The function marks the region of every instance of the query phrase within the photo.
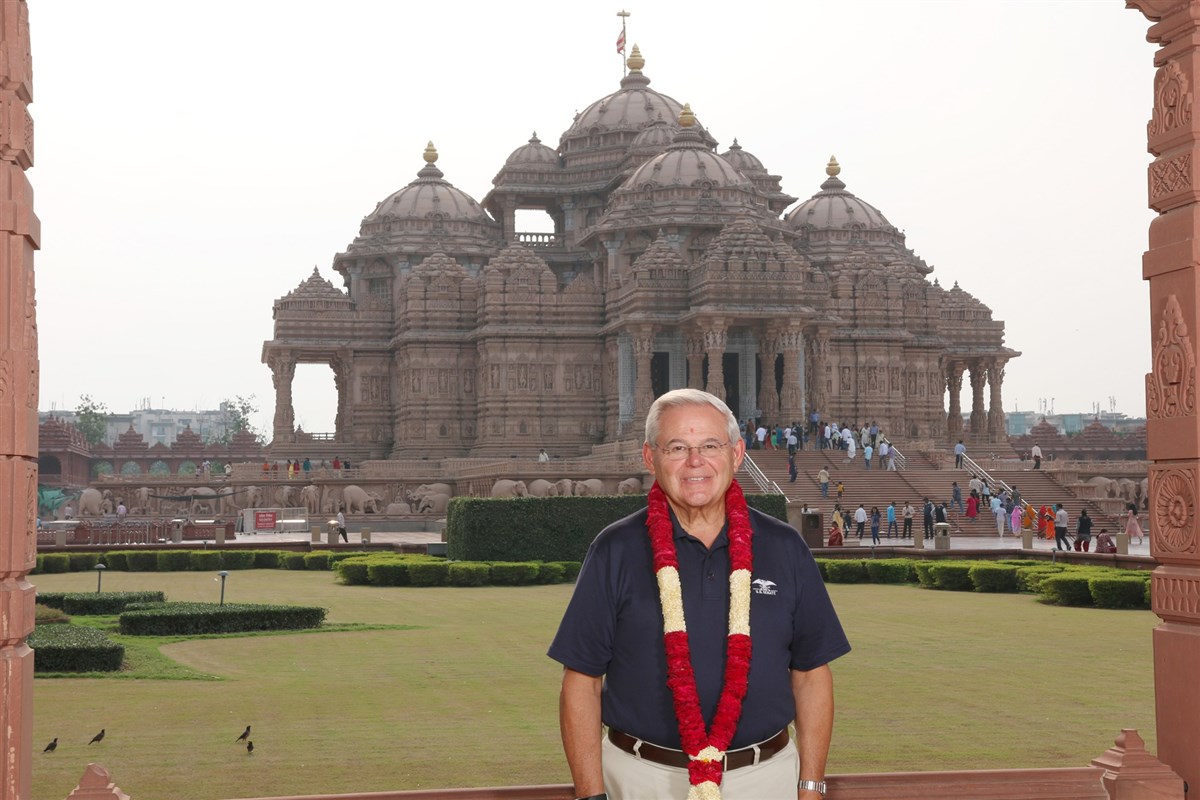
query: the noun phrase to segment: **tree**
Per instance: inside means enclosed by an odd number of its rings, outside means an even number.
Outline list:
[[[234,436],[241,431],[249,431],[262,443],[265,438],[261,432],[254,428],[250,420],[253,415],[259,412],[259,408],[254,404],[255,395],[245,397],[238,395],[231,399],[226,399],[221,402],[219,407],[223,417],[223,423],[220,431],[209,436],[209,443],[228,445],[232,442]]]
[[[110,413],[105,404],[96,401],[89,395],[80,395],[80,402],[75,411],[75,426],[92,446],[102,443],[106,437],[108,421]]]

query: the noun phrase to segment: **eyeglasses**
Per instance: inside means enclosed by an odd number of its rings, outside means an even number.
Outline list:
[[[690,446],[682,444],[673,444],[666,447],[658,447],[659,451],[663,454],[668,461],[682,461],[689,458],[691,451],[695,450],[701,458],[710,460],[718,457],[724,449],[730,446],[732,442],[728,441],[723,443],[709,442],[695,446]]]

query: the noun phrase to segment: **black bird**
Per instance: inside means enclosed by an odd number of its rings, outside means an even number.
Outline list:
[[[247,740],[250,734],[251,730],[251,726],[247,725],[245,729],[241,735],[235,740],[235,743]]]
[[[253,741],[248,740],[246,748],[248,754],[252,754],[254,750],[254,746]]]
[[[58,739],[56,736],[43,750],[44,753],[49,752],[53,752],[57,749]]]
[[[102,741],[105,736],[105,729],[102,729],[99,733],[94,736],[88,744],[96,743]]]

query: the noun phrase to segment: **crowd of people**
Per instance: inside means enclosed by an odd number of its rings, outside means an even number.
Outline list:
[[[342,460],[339,456],[335,456],[332,462],[325,460],[314,462],[307,457],[301,461],[289,459],[285,460],[281,469],[280,462],[265,460],[262,465],[262,473],[264,477],[278,477],[281,471],[285,473],[288,480],[303,477],[307,479],[310,473],[315,470],[333,471],[336,475],[351,469],[350,460]]]

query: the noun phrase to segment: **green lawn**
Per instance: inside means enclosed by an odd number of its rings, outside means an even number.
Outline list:
[[[205,800],[282,795],[464,786],[567,783],[557,732],[558,666],[543,655],[572,589],[567,585],[513,588],[435,589],[348,587],[335,584],[331,573],[258,570],[230,573],[225,598],[235,602],[294,602],[329,607],[329,623],[413,627],[210,639],[164,644],[161,651],[179,664],[171,677],[214,676],[201,680],[37,679],[35,689],[34,800],[62,800],[90,760],[102,763],[134,799]],[[1083,765],[1109,747],[1121,727],[1137,727],[1154,750],[1150,632],[1158,619],[1149,612],[1046,607],[1030,596],[933,592],[912,587],[830,585],[832,594],[855,650],[834,664],[838,709],[829,771],[853,772]],[[207,573],[113,573],[104,576],[105,590],[164,589],[171,600],[215,600],[219,587]],[[34,583],[47,590],[88,590],[95,585],[91,574],[33,575]],[[233,742],[246,724],[253,724],[254,756]],[[42,755],[40,747],[58,735],[58,752]],[[102,727],[108,730],[103,743],[85,744]]]

